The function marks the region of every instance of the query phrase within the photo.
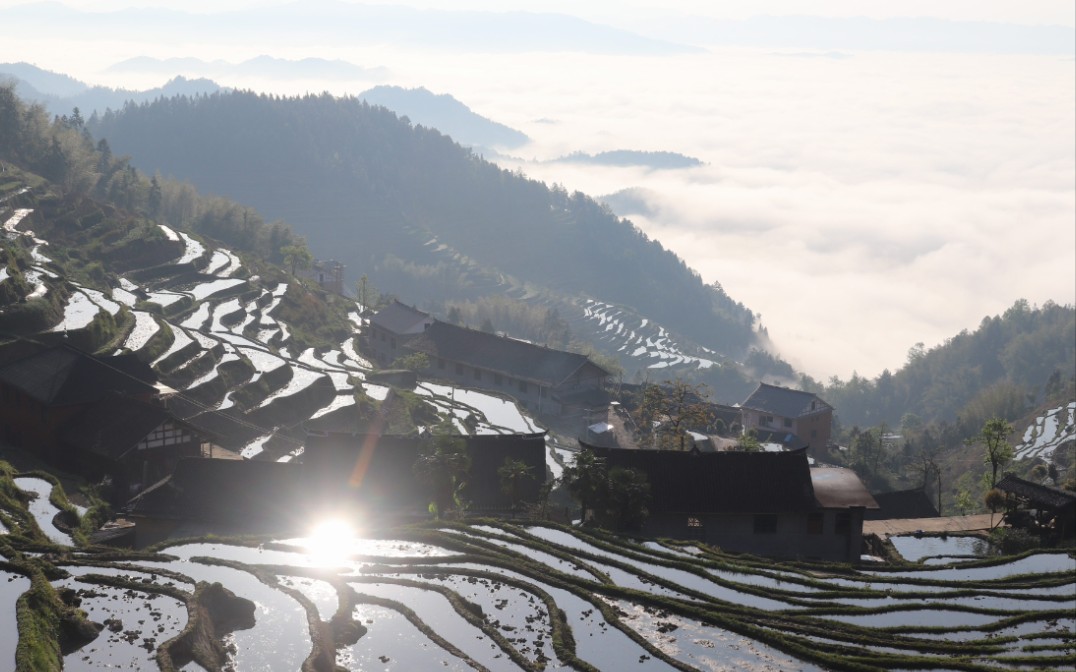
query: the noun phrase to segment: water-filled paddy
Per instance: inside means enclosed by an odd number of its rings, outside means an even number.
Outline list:
[[[436,643],[439,636],[490,671],[518,669],[517,660],[546,664],[546,670],[570,669],[571,658],[557,655],[552,647],[559,627],[571,632],[575,656],[603,670],[672,670],[675,664],[701,670],[830,670],[826,652],[867,635],[863,650],[875,655],[919,655],[933,668],[944,668],[950,655],[930,647],[1003,641],[977,654],[985,665],[1009,669],[997,656],[1020,656],[1048,669],[1076,645],[1076,619],[1061,617],[1076,608],[1076,569],[1056,574],[1071,558],[1055,551],[986,567],[924,568],[918,571],[834,571],[834,566],[789,566],[694,548],[695,554],[650,542],[642,545],[599,535],[592,537],[562,527],[479,524],[472,527],[400,527],[391,538],[373,539],[349,529],[233,544],[216,539],[168,546],[152,560],[134,560],[134,571],[80,552],[93,566],[63,565],[72,576],[55,582],[59,586],[86,587],[78,578],[98,574],[192,593],[195,581],[217,582],[256,605],[254,626],[227,634],[236,671],[298,669],[311,652],[318,631],[311,632],[308,616],[327,623],[343,608],[369,630],[356,643],[338,643],[334,656],[346,669],[470,669],[465,660]],[[140,635],[131,642],[113,643],[106,637],[79,662],[70,657],[69,669],[100,669],[103,653],[115,645],[115,656],[139,668],[168,632],[175,632],[185,622],[178,611],[130,617],[161,629],[152,643]],[[105,610],[144,609],[168,602],[134,591],[112,589],[90,597],[94,620],[112,618]],[[17,577],[16,586],[0,597],[11,604],[28,584]],[[460,608],[482,620],[486,631],[462,616]],[[435,587],[462,598],[457,608]],[[165,569],[188,577],[189,581],[164,574]],[[556,608],[549,610],[542,593],[552,598]]]
[[[899,535],[890,537],[889,540],[904,559],[913,562],[936,556],[949,556],[953,558],[970,558],[983,557],[994,554],[989,542],[974,536],[929,536]]]
[[[60,511],[49,499],[53,486],[49,481],[34,477],[19,477],[15,479],[16,486],[24,491],[33,493],[37,496],[31,501],[28,507],[38,526],[47,537],[55,543],[63,545],[71,545],[72,541],[70,535],[54,525],[54,518]]]

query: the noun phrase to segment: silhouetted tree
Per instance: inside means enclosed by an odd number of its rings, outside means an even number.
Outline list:
[[[591,449],[584,448],[575,454],[571,463],[564,468],[562,480],[569,492],[580,504],[581,520],[586,521],[587,511],[595,507],[595,504],[603,499],[605,492],[607,474],[604,459],[597,457]]]
[[[997,476],[999,469],[1013,459],[1014,454],[1012,446],[1007,441],[1008,437],[1013,431],[1013,426],[1001,418],[995,417],[986,422],[979,434],[978,439],[985,449],[984,461],[991,466],[991,476],[990,487],[995,488],[997,481]]]
[[[471,465],[471,460],[467,452],[465,443],[460,437],[451,435],[450,427],[438,427],[423,449],[413,466],[413,471],[420,481],[430,488],[430,497],[429,512],[439,518],[447,516],[453,510],[460,511],[465,505],[461,497]]]
[[[534,479],[533,468],[521,460],[506,457],[503,463],[497,470],[501,492],[508,497],[513,510],[517,509],[522,500],[522,488],[525,481]]]

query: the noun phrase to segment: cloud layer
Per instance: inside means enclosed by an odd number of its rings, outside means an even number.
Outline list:
[[[1007,308],[1016,298],[1071,303],[1076,299],[1076,144],[1072,61],[1051,57],[858,53],[847,59],[787,58],[763,51],[725,50],[704,57],[634,60],[627,68],[598,58],[535,83],[530,97],[521,89],[483,100],[476,89],[472,105],[533,135],[538,156],[554,155],[566,147],[592,152],[618,148],[679,151],[706,160],[706,168],[655,172],[521,164],[525,172],[597,195],[640,186],[650,195],[651,216],[630,215],[638,225],[681,255],[709,281],[718,279],[730,294],[761,314],[779,351],[814,376],[874,374],[901,366],[909,346],[921,341],[931,346]],[[528,124],[538,111],[558,124]]]

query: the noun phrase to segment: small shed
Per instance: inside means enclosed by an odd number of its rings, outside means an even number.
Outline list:
[[[1032,511],[1035,527],[1041,531],[1051,530],[1062,539],[1073,538],[1076,534],[1076,493],[1036,483],[1008,474],[999,481],[995,487],[1017,501],[1021,509]]]

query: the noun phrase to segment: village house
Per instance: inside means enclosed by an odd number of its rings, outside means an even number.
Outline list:
[[[927,491],[922,486],[905,490],[872,494],[880,508],[866,512],[866,520],[884,520],[939,517],[939,513]]]
[[[205,455],[211,448],[211,441],[166,410],[159,399],[161,389],[151,368],[131,354],[104,357],[87,354],[65,343],[19,358],[0,367],[0,439],[34,453],[48,462],[98,481],[107,477],[113,484],[114,501],[121,504],[135,491],[170,473],[180,458]]]
[[[308,268],[299,270],[299,275],[316,282],[324,289],[342,295],[344,294],[343,276],[345,268],[344,264],[334,260],[314,260]]]
[[[782,452],[718,452],[639,450],[596,447],[580,444],[605,461],[607,468],[634,468],[647,475],[651,493],[649,514],[640,531],[647,536],[697,540],[733,552],[742,552],[777,558],[858,562],[861,554],[864,511],[879,507],[853,471],[847,469],[809,466],[806,450]]]
[[[812,393],[762,383],[740,406],[742,427],[745,433],[754,430],[760,435],[782,435],[793,434],[805,441],[812,454],[817,454],[826,450],[831,438],[833,415],[833,407]]]
[[[62,344],[29,354],[0,366],[0,431],[4,440],[13,445],[24,446],[36,451],[46,460],[57,461],[62,459],[60,434],[71,423],[101,401],[111,397],[149,401],[157,397],[156,377],[151,368],[131,354],[102,357],[90,355],[68,344]]]
[[[394,300],[388,305],[370,316],[369,325],[364,336],[364,348],[380,366],[388,366],[402,355],[411,354],[403,348],[411,340],[422,334],[435,321],[429,314]]]
[[[471,388],[484,389],[512,396],[526,408],[537,414],[562,415],[581,413],[584,409],[604,405],[609,401],[603,386],[610,374],[584,355],[553,349],[505,336],[434,321],[419,334],[405,343],[408,351],[425,354],[430,359],[426,374]]]

